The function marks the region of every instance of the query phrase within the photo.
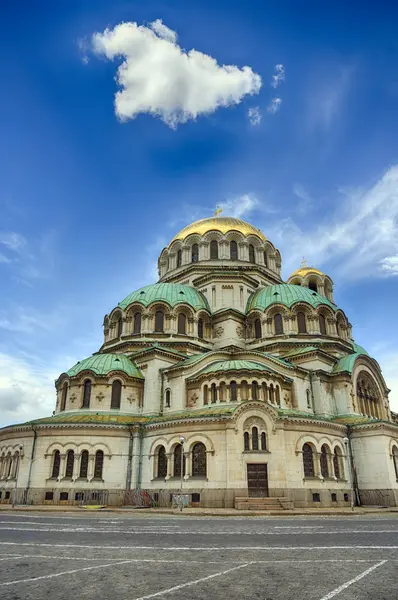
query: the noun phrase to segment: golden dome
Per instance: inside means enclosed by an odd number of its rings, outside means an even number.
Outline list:
[[[289,279],[293,278],[295,276],[299,276],[304,277],[309,274],[313,274],[317,275],[324,276],[324,273],[317,269],[313,267],[305,266],[301,266],[300,268],[295,271],[290,275]]]
[[[265,242],[266,238],[261,231],[250,224],[242,220],[231,217],[212,216],[212,217],[199,220],[185,227],[173,238],[172,243],[176,240],[182,240],[192,234],[198,234],[202,236],[208,232],[216,230],[224,234],[230,231],[237,231],[241,233],[245,236],[251,235],[255,235]]]

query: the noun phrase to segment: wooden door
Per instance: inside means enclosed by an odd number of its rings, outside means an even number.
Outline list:
[[[268,481],[267,464],[263,463],[248,463],[247,466],[248,492],[249,497],[268,497]]]

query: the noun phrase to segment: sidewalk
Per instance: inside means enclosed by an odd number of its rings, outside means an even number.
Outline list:
[[[236,517],[243,517],[262,516],[266,517],[279,516],[346,516],[375,515],[383,515],[398,516],[398,507],[356,507],[352,510],[344,507],[315,509],[317,508],[301,508],[290,510],[272,510],[268,511],[238,510],[230,508],[185,508],[181,511],[173,508],[148,508],[126,507],[103,507],[105,508],[90,507],[86,508],[72,505],[43,505],[15,506],[14,508],[10,505],[4,504],[0,504],[0,511],[27,512],[60,513],[72,512],[76,513],[95,512],[109,512],[121,514],[126,513],[130,516],[134,513],[145,516],[152,515],[160,516],[165,515],[195,516]]]

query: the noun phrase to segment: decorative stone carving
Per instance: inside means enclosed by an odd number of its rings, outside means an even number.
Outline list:
[[[135,400],[135,399],[131,393],[127,398],[127,399],[129,402],[131,404],[136,401]]]
[[[72,404],[74,403],[77,398],[76,394],[74,393],[70,396],[70,400]]]
[[[245,338],[245,330],[244,326],[238,325],[237,324],[236,331],[238,338],[243,339]]]
[[[221,338],[224,332],[224,328],[221,326],[217,326],[219,327],[214,328],[214,337],[216,338]]]
[[[105,397],[105,396],[101,391],[96,397],[96,398],[99,402],[103,402],[102,401]]]
[[[254,426],[258,427],[260,429],[265,429],[266,427],[265,422],[261,418],[254,416],[252,416],[247,419],[244,423],[243,429],[249,429]]]
[[[189,398],[188,400],[187,407],[191,408],[196,406],[199,397],[197,393],[193,393]]]

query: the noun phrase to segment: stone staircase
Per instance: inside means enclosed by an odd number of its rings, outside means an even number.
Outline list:
[[[266,511],[279,510],[277,511],[284,510],[293,509],[294,507],[293,501],[283,497],[235,497],[235,509],[240,510],[259,510]]]

